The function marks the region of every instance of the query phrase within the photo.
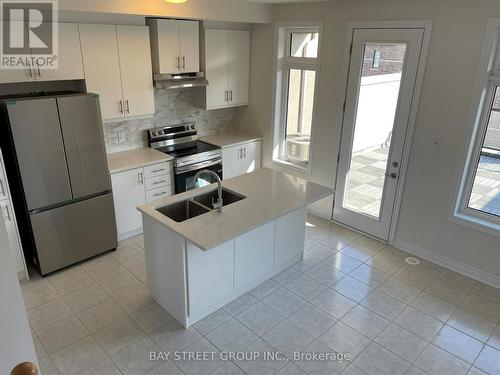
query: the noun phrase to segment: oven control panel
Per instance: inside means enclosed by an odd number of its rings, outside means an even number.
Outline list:
[[[186,136],[197,135],[197,128],[195,123],[187,123],[185,124],[171,125],[163,127],[153,128],[148,130],[148,137],[150,141],[154,142],[158,141]]]

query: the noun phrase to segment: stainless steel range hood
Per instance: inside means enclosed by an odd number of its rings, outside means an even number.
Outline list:
[[[197,73],[160,74],[154,74],[153,79],[157,87],[161,87],[165,89],[176,89],[180,88],[201,87],[209,85],[207,81],[203,72],[195,72]]]

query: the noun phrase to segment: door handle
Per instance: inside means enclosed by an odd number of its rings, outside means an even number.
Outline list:
[[[184,56],[182,56],[182,66],[183,70],[185,70],[186,62],[186,57]]]
[[[144,184],[144,179],[143,172],[139,172],[138,175],[139,184],[142,185]]]
[[[390,173],[385,173],[385,176],[389,177],[393,179],[396,179],[398,175],[394,172]]]
[[[125,107],[127,114],[130,114],[130,109],[129,102],[128,98],[125,102],[126,106]]]

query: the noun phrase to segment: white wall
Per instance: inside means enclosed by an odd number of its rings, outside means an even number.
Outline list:
[[[490,274],[500,278],[500,239],[456,224],[448,220],[450,212],[449,199],[454,186],[458,155],[464,146],[464,131],[473,125],[466,121],[488,16],[500,16],[500,2],[496,0],[419,0],[337,0],[325,3],[279,5],[273,7],[273,18],[277,21],[324,21],[320,79],[317,101],[318,110],[314,133],[315,142],[312,157],[311,180],[329,186],[333,186],[337,153],[339,148],[343,101],[345,92],[343,64],[346,50],[346,34],[348,21],[375,20],[434,20],[430,50],[410,156],[409,167],[396,237],[407,244],[430,250],[435,254]],[[242,118],[240,127],[258,131],[265,136],[263,147],[263,165],[271,166],[272,96],[273,47],[274,37],[273,26],[256,24],[253,29],[252,41],[250,105]],[[434,137],[440,137],[443,141],[438,148],[434,143]]]
[[[62,13],[62,18],[67,21],[104,22],[110,22],[106,15],[120,15],[128,24],[133,17],[128,18],[125,16],[153,16],[168,17],[189,18],[216,21],[241,22],[267,22],[271,20],[271,6],[266,4],[251,3],[244,0],[189,0],[185,3],[179,4],[168,3],[163,0],[59,0],[59,8]],[[79,16],[88,13],[83,19]]]
[[[353,149],[354,153],[380,146],[386,141],[392,131],[399,93],[401,77],[400,73],[388,74],[362,77],[359,91],[358,106],[354,136]]]
[[[38,365],[37,359],[33,342],[29,327],[26,311],[15,269],[14,261],[11,254],[4,221],[0,219],[0,326],[0,374],[10,374],[11,370],[19,363],[27,361],[32,362]]]

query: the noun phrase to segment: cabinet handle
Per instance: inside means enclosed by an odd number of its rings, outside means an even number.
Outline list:
[[[123,100],[120,100],[119,103],[119,111],[121,114],[125,113],[123,111]]]
[[[28,74],[30,78],[33,78],[33,74],[31,69],[31,65],[28,61]]]
[[[127,114],[130,114],[130,110],[129,101],[128,99],[125,101],[126,107],[125,106]]]
[[[239,149],[238,152],[238,158],[241,159],[243,158],[243,149]]]
[[[138,181],[141,186],[142,184],[143,186],[144,182],[143,172],[139,172],[138,175]]]
[[[246,154],[246,148],[247,147],[243,148],[243,156],[245,159],[247,155]]]
[[[186,64],[186,57],[184,56],[182,56],[182,66],[183,70],[185,70]]]
[[[160,196],[166,194],[166,192],[161,192],[153,194],[154,197]]]
[[[231,101],[232,103],[233,98],[232,94],[232,90],[233,89],[229,90],[229,101]]]
[[[11,217],[9,207],[8,205],[4,205],[4,207],[6,211],[7,217],[7,221],[11,222],[9,221],[11,221]]]
[[[151,172],[152,173],[156,173],[164,171],[166,171],[166,169],[164,168],[160,168],[162,169],[156,169]]]
[[[180,60],[180,56],[177,56],[177,69],[180,70],[181,68]]]
[[[6,196],[7,195],[5,190],[3,180],[0,179],[0,183],[1,193],[2,196]]]
[[[37,66],[38,74],[39,78],[41,78],[41,73],[39,64],[37,62]]]
[[[166,181],[164,178],[163,180],[159,180],[152,183],[152,185],[156,185],[161,184],[166,182]]]
[[[228,90],[225,90],[225,102],[228,102]]]

